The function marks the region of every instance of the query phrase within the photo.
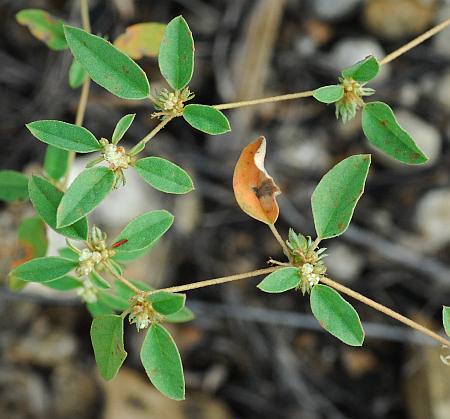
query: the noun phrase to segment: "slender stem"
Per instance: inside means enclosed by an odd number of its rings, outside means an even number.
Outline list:
[[[143,147],[159,132],[172,120],[174,119],[174,116],[170,116],[163,120],[154,128],[144,137],[132,148],[138,150],[141,147]]]
[[[285,255],[289,260],[292,264],[292,255],[283,239],[275,226],[275,224],[268,224],[269,227],[272,233],[282,248]]]
[[[321,282],[357,300],[382,313],[414,329],[428,336],[446,346],[450,346],[450,340],[447,339],[425,327],[402,315],[362,295],[361,294],[350,289],[341,284],[334,281],[328,278],[321,278]]]
[[[121,275],[117,273],[111,268],[109,264],[105,263],[104,265],[107,270],[117,279],[137,294],[143,293],[142,292],[142,291],[133,284],[127,279]]]
[[[205,287],[222,284],[225,283],[258,276],[268,274],[280,269],[279,267],[270,267],[249,272],[245,273],[239,274],[207,280],[178,286],[174,286],[166,288],[154,290],[146,292],[147,295],[153,293],[162,291],[169,292],[182,292]]]
[[[380,61],[380,65],[383,65],[394,60],[403,54],[417,46],[422,43],[426,40],[435,35],[450,25],[450,18],[446,20],[420,35],[411,41],[392,52],[386,56]]]
[[[90,86],[90,79],[91,78],[87,77],[82,86],[81,92],[77,108],[75,121],[75,125],[82,126],[83,124],[86,111],[89,94]],[[91,32],[91,28],[89,14],[88,0],[80,0],[80,9],[83,29],[88,32]],[[75,159],[75,152],[69,152],[67,170],[66,175],[64,181],[64,187],[67,186],[69,175]]]
[[[237,108],[262,104],[297,99],[301,98],[310,97],[313,95],[313,91],[305,91],[301,92],[276,96],[258,99],[244,101],[221,104],[215,105],[213,107],[220,110]]]
[[[321,238],[317,237],[312,244],[311,248],[313,249],[311,250],[315,250],[317,248],[321,241]]]

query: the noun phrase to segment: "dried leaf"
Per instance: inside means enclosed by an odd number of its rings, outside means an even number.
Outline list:
[[[266,151],[266,139],[262,136],[244,148],[244,149],[236,165],[233,180],[233,187],[235,196],[238,203],[242,210],[252,217],[266,224],[274,224],[278,217],[279,213],[279,208],[275,198],[281,192],[271,176],[267,172],[264,166],[264,162]]]
[[[127,27],[125,33],[121,34],[114,42],[114,45],[133,59],[140,59],[145,56],[150,57],[158,57],[159,49],[166,25],[159,23],[139,23]]]

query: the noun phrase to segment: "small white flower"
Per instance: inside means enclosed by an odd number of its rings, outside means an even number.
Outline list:
[[[90,259],[92,255],[92,252],[87,248],[86,248],[82,250],[79,257],[79,261],[81,262],[86,261]]]
[[[308,276],[309,274],[313,273],[314,267],[313,265],[309,263],[305,263],[302,267],[302,275]]]
[[[79,288],[77,293],[85,303],[93,303],[97,302],[97,289],[89,279],[85,279],[83,282],[83,287]]]

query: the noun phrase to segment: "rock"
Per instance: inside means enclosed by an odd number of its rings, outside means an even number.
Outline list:
[[[92,413],[99,401],[100,393],[92,368],[81,364],[68,363],[59,366],[53,370],[51,377],[52,395],[51,417],[57,419],[74,419],[95,417]]]
[[[422,248],[426,248],[431,251],[438,249],[450,242],[450,188],[443,188],[441,189],[435,189],[428,192],[421,198],[417,206],[415,217],[415,224],[422,235],[423,243]]]
[[[356,7],[362,3],[362,0],[314,0],[313,5],[314,11],[317,17],[323,20],[331,20],[329,21],[337,20],[344,17],[348,15],[356,9]]]
[[[40,419],[45,417],[49,417],[48,399],[45,384],[41,378],[29,370],[23,369],[16,367],[6,367],[2,366],[0,369],[0,417],[5,419],[9,418],[20,419]]]
[[[334,47],[329,55],[329,59],[333,68],[340,73],[343,68],[350,66],[371,54],[380,59],[385,56],[385,52],[379,43],[372,37],[348,37],[340,40]],[[388,77],[390,70],[389,64],[382,67],[374,82],[370,84],[375,84],[375,85]]]
[[[362,271],[364,267],[364,261],[357,252],[345,244],[340,243],[338,244],[334,244],[329,247],[326,252],[328,255],[325,259],[325,263],[330,276],[335,278],[340,281],[348,283],[356,279]]]
[[[437,161],[441,153],[442,145],[442,138],[440,132],[433,126],[408,110],[400,109],[394,111],[400,125],[411,135],[418,147],[422,149],[429,159],[425,164],[417,165],[407,165],[398,161],[370,144],[370,147],[384,165],[401,171],[420,170],[434,165]]]
[[[233,417],[227,408],[219,402],[209,397],[193,394],[189,394],[183,403],[171,400],[160,393],[151,385],[149,381],[142,376],[126,368],[122,368],[116,378],[109,382],[104,382],[105,394],[105,408],[103,418],[112,419],[122,419],[126,418],[141,419],[184,419],[188,418],[205,419],[228,419]]]
[[[285,164],[297,169],[316,173],[320,173],[330,166],[330,157],[325,146],[323,141],[311,139],[313,140],[305,140],[301,142],[284,147],[280,151],[280,157]]]
[[[401,86],[399,93],[399,100],[402,105],[408,108],[414,107],[418,101],[420,97],[420,90],[416,84],[408,82]]]
[[[439,55],[443,57],[450,58],[450,33],[448,30],[444,30],[439,33],[433,37],[432,44],[434,51]],[[440,8],[437,15],[436,22],[440,22],[450,18],[450,3]]]
[[[436,0],[372,0],[365,2],[363,14],[366,25],[374,34],[381,38],[389,40],[398,40],[417,35],[426,30],[431,23],[435,15],[436,7]]]

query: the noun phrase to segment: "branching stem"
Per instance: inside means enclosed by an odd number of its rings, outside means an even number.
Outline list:
[[[270,267],[249,272],[245,273],[211,279],[183,285],[178,286],[174,286],[146,292],[147,295],[157,292],[163,291],[177,293],[210,286],[217,285],[225,283],[254,277],[271,273],[279,269],[279,267]]]
[[[104,265],[108,272],[112,274],[115,278],[121,282],[137,294],[141,294],[143,292],[133,284],[127,279],[121,275],[117,273],[111,268],[109,264],[105,263]]]
[[[449,340],[425,327],[383,305],[378,303],[347,287],[328,278],[321,278],[321,282],[333,288],[338,291],[351,297],[384,314],[416,330],[428,336],[444,345],[450,346],[450,340]]]
[[[169,116],[171,117],[168,117],[163,120],[157,125],[144,137],[132,148],[134,149],[139,149],[144,146],[171,121],[176,117],[173,116]]]
[[[275,226],[275,224],[268,224],[269,227],[272,233],[282,248],[283,252],[292,264],[293,259],[291,253],[288,248],[286,244]]]

